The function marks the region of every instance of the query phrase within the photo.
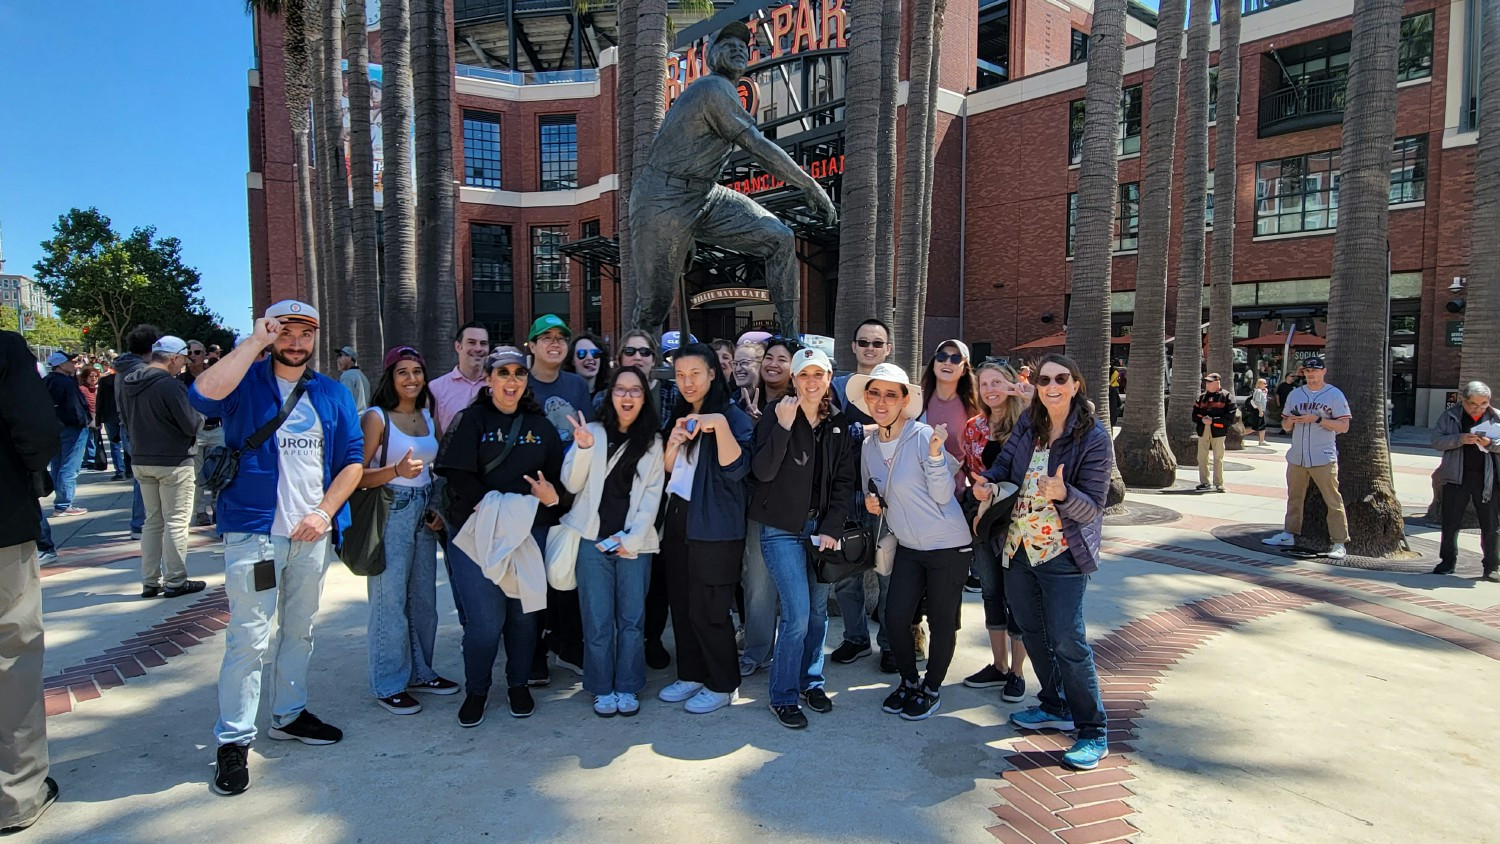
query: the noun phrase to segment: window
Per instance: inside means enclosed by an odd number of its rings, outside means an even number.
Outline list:
[[[499,189],[501,185],[501,160],[500,121],[498,116],[465,110],[463,117],[464,171],[464,184],[469,186]]]
[[[566,227],[559,226],[537,226],[531,228],[533,315],[553,313],[567,321],[569,309],[569,277],[567,259],[560,251],[560,247],[566,240]]]
[[[1398,82],[1430,77],[1432,73],[1434,38],[1433,28],[1434,16],[1432,10],[1404,18],[1401,22],[1401,32],[1398,53]]]
[[[976,90],[983,90],[1006,82],[1009,78],[1011,7],[1009,0],[980,0],[978,13]]]
[[[1396,139],[1393,151],[1389,202],[1393,205],[1425,201],[1425,183],[1428,141],[1426,135]]]
[[[1264,162],[1257,164],[1256,209],[1256,236],[1333,229],[1337,225],[1338,151],[1329,151]]]
[[[1244,14],[1250,14],[1281,6],[1287,5],[1298,0],[1243,0],[1243,4],[1242,9]]]
[[[1078,63],[1086,61],[1088,57],[1089,35],[1076,29],[1071,30],[1070,63]]]
[[[510,226],[475,223],[470,225],[471,233],[471,252],[470,271],[475,291],[503,293],[513,293],[512,235]]]
[[[573,190],[577,188],[577,171],[578,153],[576,115],[549,115],[540,118],[541,191]]]
[[[601,264],[597,259],[589,258],[584,261],[583,279],[584,283],[584,330],[602,336],[602,281]],[[593,220],[582,223],[581,238],[599,237],[601,233],[600,220]]]
[[[1214,216],[1214,193],[1215,171],[1209,170],[1207,176],[1205,202],[1205,229],[1213,228]]]
[[[1481,44],[1482,18],[1478,3],[1467,3],[1466,7],[1464,37],[1464,59],[1462,73],[1462,94],[1460,118],[1460,131],[1467,132],[1477,131]]]
[[[1117,154],[1122,156],[1140,153],[1142,122],[1142,85],[1126,87],[1122,92],[1122,107],[1118,132]],[[1076,100],[1070,103],[1069,134],[1069,164],[1081,163],[1085,100]]]
[[[1114,217],[1114,225],[1113,252],[1133,251],[1138,248],[1140,197],[1140,184],[1136,182],[1120,184]],[[1066,244],[1066,255],[1071,258],[1074,254],[1076,230],[1078,193],[1068,194]]]
[[[1067,199],[1066,255],[1073,258],[1075,245],[1078,193],[1069,193]]]
[[[1218,67],[1209,68],[1207,121],[1211,124],[1216,121],[1217,113],[1218,79]]]

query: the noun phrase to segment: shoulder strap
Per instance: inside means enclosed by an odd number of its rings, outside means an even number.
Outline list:
[[[519,432],[524,418],[518,413],[507,434],[504,447],[499,455],[484,466],[480,474],[481,479],[500,467],[511,452],[519,438]]]
[[[382,430],[380,442],[380,459],[379,468],[384,468],[388,462],[389,430],[391,422],[388,412],[381,407],[379,410],[384,422],[384,426]]]
[[[271,435],[284,423],[300,400],[305,391],[305,386],[311,378],[311,371],[307,370],[298,381],[275,417],[252,434],[250,438],[246,441],[244,450],[253,451],[260,448]]]

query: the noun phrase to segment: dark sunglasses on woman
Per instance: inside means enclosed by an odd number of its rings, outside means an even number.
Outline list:
[[[621,349],[621,357],[636,356],[643,356],[654,357],[654,353],[650,347],[642,347],[626,346]]]
[[[604,356],[604,352],[596,348],[594,349],[579,349],[575,350],[575,355],[578,360],[583,360],[587,358],[598,359]]]
[[[1054,376],[1042,375],[1033,376],[1033,383],[1037,386],[1045,387],[1055,382],[1059,386],[1066,385],[1073,379],[1070,373],[1063,372]]]
[[[961,364],[964,360],[963,354],[957,353],[946,354],[939,352],[934,355],[933,359],[935,363],[944,363]]]

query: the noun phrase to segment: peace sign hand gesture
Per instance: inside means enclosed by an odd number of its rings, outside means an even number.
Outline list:
[[[1067,488],[1063,477],[1064,466],[1059,464],[1053,476],[1044,475],[1038,478],[1038,493],[1053,501],[1063,501],[1067,496]]]
[[[552,483],[546,480],[542,472],[538,471],[536,478],[523,474],[523,478],[531,485],[531,494],[539,499],[542,505],[549,507],[556,506],[561,500]]]
[[[566,420],[573,426],[572,438],[577,447],[581,449],[588,449],[593,447],[595,440],[593,433],[587,427],[586,418],[580,410],[575,416],[569,415]]]

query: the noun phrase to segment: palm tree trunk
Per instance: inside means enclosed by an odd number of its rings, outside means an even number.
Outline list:
[[[454,270],[455,250],[455,182],[451,117],[452,62],[450,52],[450,33],[444,0],[413,0],[412,15],[413,48],[412,59],[416,133],[416,165],[420,176],[417,209],[417,276],[424,352],[431,372],[444,372],[456,363],[451,336],[458,323],[457,289]]]
[[[644,164],[665,112],[665,79],[664,66],[667,54],[668,7],[667,0],[639,0],[636,4],[633,87],[634,91],[631,138],[633,143],[632,163],[637,166]],[[661,331],[665,326],[640,326],[640,314],[632,312],[632,325],[655,333]],[[678,268],[672,268],[675,291]]]
[[[309,41],[307,0],[288,0],[282,12],[283,31],[284,91],[290,126],[294,137],[295,173],[297,192],[296,212],[302,249],[303,277],[302,297],[316,309],[322,309],[323,296],[319,281],[319,259],[309,150],[311,117],[310,109],[313,83]],[[314,362],[314,367],[324,365],[321,359]]]
[[[1474,175],[1472,240],[1466,290],[1465,329],[1460,383],[1479,379],[1494,388],[1500,388],[1500,267],[1492,258],[1496,243],[1500,243],[1500,92],[1500,50],[1500,4],[1490,2],[1482,7],[1480,89],[1490,94],[1479,97],[1479,129]]]
[[[618,244],[619,265],[616,274],[619,303],[617,322],[620,338],[628,330],[635,327],[635,311],[637,299],[636,283],[631,262],[631,237],[629,204],[635,176],[634,99],[637,69],[636,22],[632,4],[622,4],[618,14],[617,35],[615,111],[618,187],[616,199],[616,237]]]
[[[374,163],[371,121],[372,101],[369,74],[369,49],[365,0],[346,0],[345,37],[349,67],[348,78],[350,122],[350,179],[352,187],[351,219],[354,245],[355,334],[347,342],[367,346],[366,353],[382,354],[384,349],[378,257],[379,252],[374,193]]]
[[[1208,168],[1207,109],[1210,0],[1191,0],[1183,97],[1186,104],[1183,151],[1184,184],[1183,188],[1184,204],[1178,279],[1176,325],[1172,366],[1173,376],[1167,415],[1167,430],[1170,445],[1180,464],[1196,465],[1196,447],[1191,412],[1198,393],[1199,378],[1202,368],[1202,323],[1207,172]]]
[[[836,338],[853,338],[860,322],[878,314],[875,271],[880,179],[878,153],[880,111],[879,86],[881,67],[881,7],[874,2],[860,2],[849,8],[848,56],[846,73],[845,164],[840,198],[841,212],[837,300],[834,325]],[[855,365],[848,343],[839,343],[837,365],[843,369],[853,369]]]
[[[915,324],[914,333],[917,349],[921,354],[926,351],[925,322],[931,255],[931,237],[935,175],[937,99],[940,91],[941,34],[946,10],[946,0],[935,0],[934,7],[927,89],[929,101],[925,129],[924,186],[921,194],[922,210],[920,221],[921,229],[918,241],[921,251],[918,267],[918,283],[914,301],[918,303],[919,313],[914,316]]]
[[[342,11],[339,0],[323,0],[323,47],[322,114],[324,119],[322,153],[320,167],[328,170],[331,246],[330,267],[326,287],[331,293],[333,319],[325,321],[323,333],[327,334],[331,349],[350,341],[354,334],[353,298],[352,293],[354,250],[343,129]]]
[[[922,281],[922,216],[925,205],[923,194],[928,184],[927,170],[931,168],[931,150],[928,144],[928,112],[933,106],[933,93],[930,88],[936,7],[935,0],[916,0],[911,38],[911,54],[908,71],[909,81],[905,127],[906,131],[903,161],[898,277],[895,299],[895,353],[900,364],[915,378],[922,364],[921,331],[925,308],[918,291]]]
[[[319,308],[323,323],[331,327],[334,323],[336,310],[334,289],[333,236],[331,181],[335,168],[328,164],[325,136],[326,65],[324,57],[323,27],[320,0],[309,0],[310,77],[312,82],[311,135],[315,160],[313,175],[314,204],[313,221],[315,228],[316,257],[319,285]],[[318,340],[320,366],[327,368],[333,360],[331,330],[319,331]]]
[[[1352,553],[1377,557],[1395,553],[1404,543],[1403,511],[1394,493],[1384,410],[1388,386],[1381,362],[1388,353],[1385,325],[1370,331],[1371,316],[1386,314],[1388,299],[1387,232],[1391,161],[1397,100],[1396,70],[1402,0],[1356,0],[1341,150],[1339,218],[1335,238],[1329,309],[1327,359],[1333,383],[1358,402],[1347,435],[1340,436],[1340,489],[1348,516]]]
[[[880,113],[879,117],[878,162],[877,234],[875,268],[876,315],[890,326],[894,319],[891,306],[895,282],[898,186],[896,176],[898,169],[898,151],[897,136],[899,73],[902,33],[902,0],[883,0],[881,26],[882,61],[879,81]]]
[[[410,0],[381,0],[382,112],[382,143],[384,152],[382,225],[384,265],[384,334],[382,346],[372,351],[379,353],[388,345],[416,345],[421,342],[416,274],[416,222],[411,133],[413,101],[411,74],[411,35]]]
[[[1141,203],[1135,309],[1130,339],[1129,384],[1121,430],[1115,441],[1116,462],[1126,483],[1135,486],[1158,488],[1170,486],[1176,479],[1177,462],[1167,441],[1164,400],[1166,274],[1171,233],[1171,203],[1181,67],[1181,49],[1187,0],[1164,0],[1160,3],[1154,67],[1151,79]]]
[[[1212,250],[1210,289],[1209,368],[1232,380],[1234,367],[1233,344],[1232,289],[1235,263],[1234,234],[1236,223],[1237,181],[1237,135],[1240,63],[1239,55],[1241,14],[1238,0],[1221,4],[1217,90],[1214,232]],[[1226,444],[1227,450],[1243,449],[1244,426],[1237,423],[1230,428]]]

